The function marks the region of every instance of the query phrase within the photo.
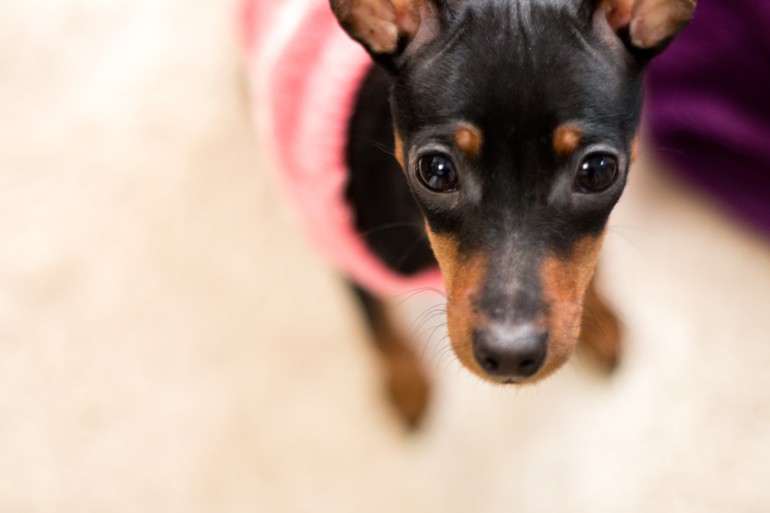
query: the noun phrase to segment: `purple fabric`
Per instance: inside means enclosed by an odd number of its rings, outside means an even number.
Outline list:
[[[699,0],[693,20],[664,53],[653,62],[648,73],[646,122],[657,154],[670,164],[684,178],[709,193],[735,215],[770,237],[770,0]]]

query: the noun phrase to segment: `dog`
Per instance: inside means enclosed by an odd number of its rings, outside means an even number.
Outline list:
[[[430,385],[413,350],[394,324],[383,297],[435,283],[437,263],[446,296],[447,329],[454,353],[467,370],[496,384],[528,384],[545,378],[565,363],[580,340],[611,367],[619,356],[620,326],[613,313],[594,291],[593,278],[610,213],[622,194],[636,152],[645,68],[693,17],[695,0],[331,0],[328,6],[313,0],[288,0],[284,2],[246,1],[242,18],[258,118],[279,164],[290,170],[284,175],[319,246],[350,276],[383,357],[391,399],[407,422],[416,426],[427,407]],[[290,42],[293,33],[304,37],[297,43]]]

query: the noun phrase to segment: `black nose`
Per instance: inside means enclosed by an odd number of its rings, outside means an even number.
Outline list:
[[[545,359],[547,352],[548,333],[530,325],[510,326],[512,327],[495,326],[479,331],[474,331],[473,338],[474,354],[477,361],[483,370],[492,377],[513,380],[522,380],[535,374],[541,367]]]

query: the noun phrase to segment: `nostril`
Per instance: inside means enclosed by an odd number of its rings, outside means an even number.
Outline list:
[[[500,365],[498,361],[491,357],[487,356],[481,358],[480,362],[485,371],[490,372],[495,372],[499,370]]]
[[[526,358],[520,362],[519,367],[519,372],[523,375],[527,376],[532,374],[536,371],[539,364],[535,359],[531,358]]]

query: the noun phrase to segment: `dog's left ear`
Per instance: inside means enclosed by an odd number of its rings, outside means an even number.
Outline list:
[[[392,67],[394,61],[417,35],[421,27],[428,18],[435,22],[435,8],[428,0],[330,0],[331,7],[340,24],[351,37],[363,45],[376,61]]]
[[[608,23],[615,32],[621,34],[626,34],[627,42],[633,49],[655,53],[663,50],[670,42],[687,24],[693,16],[696,0],[603,0],[600,6],[606,13]]]

